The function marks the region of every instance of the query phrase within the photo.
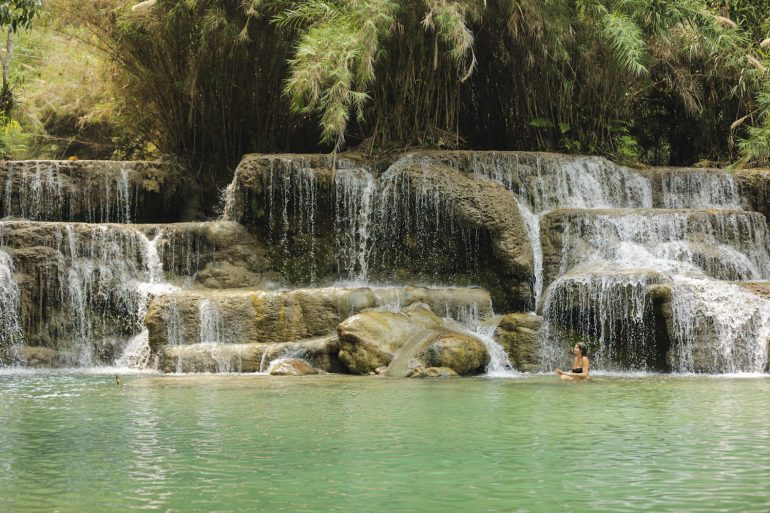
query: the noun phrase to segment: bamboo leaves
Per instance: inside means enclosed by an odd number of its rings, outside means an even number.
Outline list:
[[[647,46],[640,28],[632,19],[623,13],[615,12],[609,12],[601,18],[600,24],[601,36],[612,51],[619,68],[636,76],[643,76],[649,73],[645,63],[647,56]]]
[[[310,0],[288,10],[274,19],[279,26],[300,28],[307,27],[298,42],[294,57],[289,60],[290,74],[285,85],[285,91],[291,99],[292,110],[303,113],[319,113],[323,142],[333,143],[336,150],[342,147],[351,110],[355,110],[358,119],[363,119],[363,106],[368,98],[365,89],[375,77],[374,65],[379,52],[381,40],[389,35],[394,23],[394,15],[398,5],[391,0],[342,0],[332,1]]]

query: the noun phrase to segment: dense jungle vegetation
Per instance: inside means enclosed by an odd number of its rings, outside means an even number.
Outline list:
[[[604,155],[620,161],[659,165],[691,165],[704,161],[717,165],[767,165],[770,158],[770,0],[146,0],[5,0],[0,3],[0,22],[4,30],[10,101],[3,104],[3,150],[12,157],[138,158],[173,155],[193,171],[202,185],[222,186],[244,152],[311,152],[347,149],[374,152],[413,147],[554,151]],[[23,26],[11,26],[3,16],[2,5],[17,7],[33,3],[36,16]]]

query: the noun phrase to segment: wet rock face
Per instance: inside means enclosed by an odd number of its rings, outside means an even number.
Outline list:
[[[524,372],[534,372],[539,370],[539,361],[538,332],[542,323],[542,317],[526,313],[510,313],[503,317],[494,334],[497,341],[504,349],[508,355],[511,363],[517,370]]]
[[[44,221],[103,222],[123,223],[142,222],[166,222],[178,219],[181,200],[189,190],[181,168],[172,164],[160,162],[131,162],[85,161],[0,161],[0,217],[10,217]]]
[[[493,181],[475,179],[470,171],[444,165],[440,162],[404,158],[383,172],[362,161],[339,159],[333,171],[331,158],[314,155],[251,155],[244,158],[227,193],[225,212],[228,218],[244,224],[266,246],[272,269],[291,285],[313,285],[344,279],[363,281],[434,282],[456,285],[479,284],[492,291],[495,304],[511,308],[527,306],[531,302],[533,265],[532,249],[514,200],[506,189]]]
[[[497,307],[526,308],[531,302],[531,281],[534,273],[532,247],[513,196],[499,184],[488,180],[479,180],[455,168],[417,159],[395,164],[383,175],[384,191],[394,198],[404,198],[407,203],[413,205],[412,210],[395,210],[377,222],[385,232],[382,239],[400,244],[381,256],[382,261],[395,268],[404,268],[428,275],[442,276],[463,275],[476,280],[492,292]],[[385,203],[396,203],[394,199]]]
[[[738,183],[741,195],[746,201],[752,210],[762,213],[770,224],[770,169],[748,169],[746,170],[740,170],[735,173],[735,178]]]

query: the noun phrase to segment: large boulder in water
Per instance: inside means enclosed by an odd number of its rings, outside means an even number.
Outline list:
[[[339,360],[354,374],[368,374],[383,366],[389,366],[395,354],[403,347],[408,344],[421,341],[432,335],[434,330],[441,325],[441,319],[434,315],[429,308],[412,308],[406,313],[376,310],[368,310],[353,316],[340,323],[337,329],[340,345]]]
[[[438,337],[425,349],[424,360],[426,366],[436,368],[448,368],[460,375],[478,374],[487,366],[490,360],[489,352],[481,341],[468,335],[457,333],[453,333]]]
[[[367,310],[344,321],[337,327],[340,346],[339,359],[353,374],[371,374],[384,366],[388,367],[382,374],[389,376],[402,377],[412,375],[415,368],[434,367],[451,367],[457,374],[471,374],[481,372],[489,359],[489,355],[483,343],[468,334],[446,327],[441,319],[431,312],[427,305],[415,304],[406,309],[403,313],[377,310]]]

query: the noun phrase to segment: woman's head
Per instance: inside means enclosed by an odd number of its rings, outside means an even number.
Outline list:
[[[573,349],[573,353],[577,356],[587,356],[587,348],[584,342],[578,342],[574,345]]]

